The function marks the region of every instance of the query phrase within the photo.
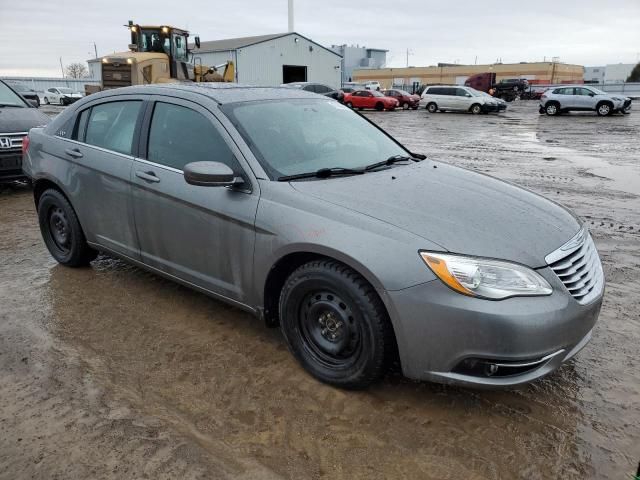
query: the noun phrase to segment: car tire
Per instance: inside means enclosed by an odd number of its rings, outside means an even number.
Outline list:
[[[375,110],[378,111],[383,111],[384,109],[384,104],[381,102],[379,102],[375,104]]]
[[[433,102],[429,102],[431,103],[427,104],[426,109],[429,113],[436,113],[438,109],[437,104]]]
[[[50,103],[47,97],[45,97],[43,98],[44,102],[45,105],[49,105]]]
[[[37,207],[40,228],[46,247],[57,262],[66,266],[73,267],[87,266],[99,253],[88,245],[76,214],[73,208],[66,198],[58,191],[54,189],[48,189],[40,196]]]
[[[609,102],[600,102],[596,107],[596,112],[598,116],[608,116],[613,114],[613,105]]]
[[[352,102],[348,101],[346,104],[347,107],[352,109],[353,107],[353,106]]]
[[[408,110],[409,108],[410,107],[408,102],[403,102],[402,105],[403,110]]]
[[[482,108],[480,104],[473,104],[470,108],[470,112],[475,115],[482,113]]]
[[[548,102],[545,106],[545,113],[550,116],[556,116],[560,114],[560,105],[556,102]]]
[[[540,106],[539,109],[539,114],[545,114],[546,112],[545,108],[542,106]]]
[[[631,113],[630,108],[626,108],[628,109],[621,109],[620,112],[624,115],[629,115]]]
[[[383,375],[397,348],[389,318],[383,304],[372,286],[360,275],[343,264],[330,260],[318,260],[302,265],[289,276],[281,292],[279,304],[281,330],[290,351],[308,372],[320,381],[339,387],[353,389],[365,388]]]

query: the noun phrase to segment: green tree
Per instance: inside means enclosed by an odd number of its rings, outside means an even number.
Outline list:
[[[640,82],[640,63],[638,63],[631,72],[631,73],[627,79],[627,82]]]

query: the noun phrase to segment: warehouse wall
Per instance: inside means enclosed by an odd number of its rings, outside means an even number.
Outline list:
[[[237,50],[237,74],[239,83],[273,86],[283,84],[283,65],[290,65],[307,66],[307,80],[325,84],[339,89],[341,83],[341,57],[330,51],[295,34],[286,36]],[[297,37],[299,42],[294,42]]]
[[[73,79],[49,77],[0,77],[3,80],[21,82],[34,90],[41,95],[45,89],[56,87],[65,87],[70,88],[75,92],[85,93],[84,86],[88,84],[91,85],[100,85],[100,80],[91,78],[77,79]]]
[[[457,84],[461,77],[467,77],[478,73],[489,72],[496,72],[497,81],[507,78],[526,78],[531,84],[566,83],[583,83],[584,69],[579,65],[543,62],[531,63],[443,66],[373,69],[367,70],[363,69],[354,71],[354,81],[362,82],[372,80],[376,80],[386,87],[391,87],[393,80],[405,79],[405,84],[410,85],[410,79],[418,79],[421,84]]]

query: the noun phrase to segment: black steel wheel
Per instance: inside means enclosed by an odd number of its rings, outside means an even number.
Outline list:
[[[346,266],[332,260],[318,260],[301,266],[291,274],[282,290],[279,305],[281,329],[291,352],[308,372],[323,382],[345,388],[364,388],[381,377],[394,353],[396,346],[392,328],[385,309],[375,291],[364,278]]]
[[[41,232],[46,246],[53,257],[60,263],[67,266],[77,267],[86,265],[97,256],[97,252],[88,245],[75,212],[65,197],[58,190],[48,189],[41,195],[38,204],[38,215]]]

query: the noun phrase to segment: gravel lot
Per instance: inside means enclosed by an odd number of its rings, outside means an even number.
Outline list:
[[[512,104],[506,114],[485,116],[444,113],[429,115],[423,110],[366,114],[414,150],[433,158],[497,176],[545,195],[574,209],[589,224],[603,259],[608,284],[604,305],[592,342],[577,358],[543,381],[508,391],[478,391],[411,382],[394,375],[365,392],[345,392],[321,385],[304,373],[287,351],[277,329],[267,329],[249,315],[106,256],[100,256],[89,269],[72,270],[56,265],[41,240],[30,191],[20,187],[0,193],[0,479],[242,478],[247,479],[295,478],[572,479],[631,478],[640,457],[640,113],[602,118],[591,115],[538,116],[536,102]],[[47,106],[52,115],[61,109]]]

